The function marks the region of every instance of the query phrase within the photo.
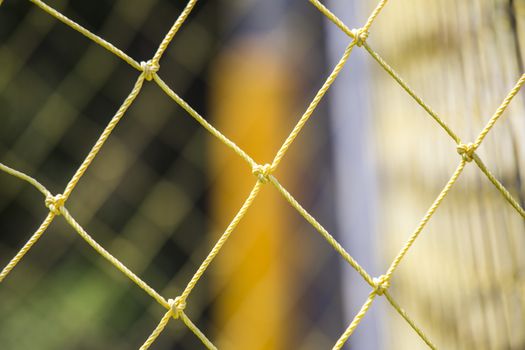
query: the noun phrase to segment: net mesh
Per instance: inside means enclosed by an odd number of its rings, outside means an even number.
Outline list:
[[[521,76],[479,134],[472,142],[464,143],[454,131],[427,105],[368,43],[367,39],[374,22],[388,1],[380,1],[364,25],[358,29],[351,29],[321,3],[317,0],[309,1],[349,37],[349,43],[341,58],[289,135],[270,164],[259,164],[246,152],[213,126],[166,84],[159,76],[160,61],[168,46],[195,6],[197,0],[190,0],[162,41],[153,57],[145,62],[138,62],[124,52],[40,0],[30,0],[38,7],[112,53],[140,72],[133,88],[64,189],[62,193],[54,195],[36,179],[22,172],[0,163],[0,170],[29,183],[43,194],[45,205],[49,211],[45,219],[27,242],[0,273],[0,282],[4,279],[44,233],[57,216],[62,216],[69,225],[99,254],[142,289],[167,311],[140,349],[147,349],[152,345],[171,319],[180,319],[208,349],[216,349],[215,345],[188,316],[185,311],[187,300],[209,266],[244,216],[264,185],[272,185],[301,216],[316,229],[344,260],[356,270],[371,287],[370,294],[347,328],[334,345],[333,349],[341,349],[369,310],[376,297],[383,296],[430,348],[436,347],[421,328],[403,309],[388,290],[394,273],[424,228],[462,173],[466,165],[473,161],[519,215],[525,218],[525,211],[509,192],[488,169],[476,152],[487,135],[525,82],[525,74]],[[456,145],[460,160],[456,169],[384,274],[374,279],[345,249],[279,182],[273,174],[298,135],[346,63],[355,47],[362,48],[404,89],[450,137]],[[107,250],[91,237],[65,206],[67,200],[121,119],[141,92],[145,81],[156,83],[166,94],[209,132],[243,159],[248,165],[256,179],[254,186],[239,210],[180,294],[171,298],[164,297],[116,258]]]

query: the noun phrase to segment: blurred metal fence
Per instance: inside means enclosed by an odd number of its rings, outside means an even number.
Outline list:
[[[186,300],[202,275],[252,203],[264,184],[271,183],[283,196],[371,286],[371,292],[362,307],[336,343],[333,349],[341,349],[368,311],[377,296],[385,296],[388,301],[429,347],[435,348],[430,339],[396,302],[388,290],[394,273],[414,243],[468,164],[473,161],[506,200],[523,218],[525,214],[520,204],[492,174],[478,156],[477,150],[514,97],[525,82],[525,74],[521,77],[482,130],[472,143],[463,143],[453,130],[433,111],[367,43],[369,31],[374,21],[386,4],[386,0],[381,1],[373,11],[365,25],[359,29],[351,30],[317,0],[310,0],[316,7],[350,37],[348,45],[341,59],[279,150],[271,164],[260,165],[241,149],[212,126],[167,86],[157,74],[161,56],[196,2],[190,1],[161,44],[156,54],[150,61],[139,63],[107,42],[78,25],[38,0],[31,0],[39,7],[101,45],[127,62],[141,73],[132,91],[105,130],[84,162],[77,171],[62,194],[54,196],[32,178],[3,165],[2,170],[30,183],[44,194],[49,213],[41,227],[16,257],[9,263],[0,276],[4,278],[46,229],[55,216],[61,214],[72,227],[100,254],[131,279],[168,310],[142,348],[146,349],[155,341],[171,318],[180,318],[208,348],[216,348],[185,314]],[[346,251],[294,198],[277,180],[272,174],[341,70],[356,46],[364,48],[371,56],[441,127],[455,141],[460,158],[459,164],[453,174],[432,204],[404,246],[396,255],[385,274],[373,279]],[[104,242],[100,247],[70,215],[64,204],[89,165],[118,122],[141,91],[144,80],[154,80],[162,90],[208,130],[247,162],[257,179],[253,189],[242,207],[195,274],[189,273],[190,281],[181,293],[176,293],[172,290],[164,290],[162,294],[180,295],[176,298],[167,300],[135,275],[101,247],[109,245]],[[133,256],[126,261],[133,261],[132,271],[142,271],[147,267],[140,264],[149,252],[155,251],[166,241],[160,232],[157,240],[154,234],[140,249],[132,248],[118,241],[112,243],[110,251],[119,251],[119,255],[128,253]],[[159,219],[159,214],[164,212],[168,197],[181,198],[177,190],[168,184],[160,182],[155,184],[157,190],[149,191],[147,195],[155,194],[154,198],[146,202],[145,216]],[[119,169],[118,161],[126,160],[124,155],[117,155],[104,164],[98,163],[97,171],[102,178],[106,178]],[[98,191],[101,196],[107,191],[107,184],[85,186],[87,205]],[[102,302],[91,294],[82,297],[85,312],[93,311],[91,305]],[[179,216],[190,204],[181,199],[170,213],[177,212]],[[169,215],[160,219],[158,223],[173,227],[173,221],[182,220]],[[130,234],[139,234],[141,223],[135,221],[129,224]],[[135,144],[143,135],[141,127],[140,133],[133,134],[131,144]],[[99,70],[87,67],[86,74],[90,79]],[[55,102],[50,109],[63,109],[62,100]],[[79,293],[85,293],[87,288],[74,283]],[[57,126],[51,132],[66,126],[54,119]],[[193,247],[184,252],[188,255],[201,248]],[[73,267],[71,277],[76,282],[77,269]],[[69,322],[74,324],[79,316],[75,314]],[[83,222],[91,218],[78,216],[78,221]],[[16,143],[24,140],[24,136],[16,138]],[[94,228],[104,233],[104,226]],[[445,259],[439,258],[439,269],[443,268],[441,262]],[[57,341],[63,338],[63,334],[57,334]],[[120,180],[127,181],[127,172]],[[38,118],[32,118],[31,123],[37,122]],[[142,113],[150,114],[148,108]],[[115,215],[121,211],[110,211]],[[186,285],[184,281],[176,284]],[[411,277],[405,283],[410,283]]]

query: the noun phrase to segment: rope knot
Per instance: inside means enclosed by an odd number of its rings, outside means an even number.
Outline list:
[[[271,170],[271,166],[272,165],[268,164],[261,165],[258,164],[253,167],[252,173],[259,178],[257,179],[262,183],[266,183],[269,181],[269,177]]]
[[[384,294],[390,286],[390,281],[388,280],[386,275],[381,275],[381,276],[377,278],[373,278],[373,281],[375,285],[375,291],[378,296],[380,296]]]
[[[158,63],[153,63],[150,59],[146,62],[142,61],[140,64],[143,72],[144,73],[144,77],[147,81],[151,81],[156,73],[159,69],[160,67]]]
[[[60,210],[62,206],[63,206],[65,201],[65,197],[61,194],[56,194],[58,195],[53,196],[50,194],[46,197],[45,201],[45,205],[49,210],[51,212],[55,215],[59,215],[61,214]]]
[[[170,299],[169,298],[168,303],[170,306],[173,317],[173,318],[177,319],[181,314],[184,310],[186,306],[186,302],[180,297],[176,297],[175,299]]]
[[[354,36],[354,40],[355,40],[357,46],[360,47],[364,44],[368,37],[369,34],[370,33],[362,28],[358,28],[360,29],[352,29],[352,31],[351,31]]]
[[[471,162],[473,159],[473,155],[475,151],[475,145],[472,143],[465,144],[461,143],[457,145],[457,151],[462,157],[466,162]]]

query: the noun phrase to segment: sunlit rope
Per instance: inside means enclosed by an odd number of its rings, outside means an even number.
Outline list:
[[[213,260],[218,254],[265,184],[271,183],[300,215],[318,231],[321,236],[359,273],[372,289],[364,304],[332,348],[341,349],[367,313],[377,296],[384,296],[392,306],[406,321],[431,349],[437,348],[416,323],[394,299],[389,291],[392,275],[460,176],[467,163],[473,161],[521,216],[525,218],[525,212],[504,186],[490,172],[476,153],[488,133],[507,108],[511,101],[525,83],[525,73],[519,79],[474,142],[465,144],[450,128],[367,43],[371,26],[389,0],[381,0],[362,28],[350,29],[318,0],[310,0],[322,13],[352,39],[333,70],[276,154],[271,164],[258,164],[242,149],[208,122],[164,82],[158,75],[162,56],[196,4],[196,0],[189,1],[162,41],[151,60],[138,62],[113,45],[51,7],[40,0],[29,0],[41,9],[123,60],[140,72],[133,88],[104,130],[61,194],[53,195],[39,182],[31,176],[0,163],[0,170],[29,183],[44,195],[44,204],[50,211],[36,231],[0,273],[0,283],[4,280],[47,229],[56,216],[60,216],[96,251],[167,310],[155,328],[140,349],[146,350],[155,342],[171,319],[180,319],[201,341],[209,349],[217,348],[190,319],[185,312],[188,297]],[[311,116],[322,99],[345,65],[355,45],[364,48],[381,67],[422,107],[455,142],[461,160],[455,171],[390,266],[386,273],[376,278],[371,277],[345,249],[314,217],[310,215],[273,175],[284,156]],[[166,299],[135,274],[90,236],[68,211],[65,205],[68,198],[112,132],[140,92],[145,80],[154,82],[171,98],[208,131],[247,162],[256,180],[254,187],[241,207],[208,255],[203,261],[180,295],[172,299]]]

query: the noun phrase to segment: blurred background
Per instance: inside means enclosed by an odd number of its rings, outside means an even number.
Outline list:
[[[382,275],[453,172],[459,160],[454,143],[364,50],[356,48],[344,69],[303,130],[274,175],[372,276]],[[179,294],[244,201],[256,179],[245,162],[206,131],[154,84],[148,81],[68,200],[67,208],[88,233],[163,296],[171,298]],[[198,3],[163,57],[159,74],[190,105],[261,164],[269,162],[339,59],[350,39],[305,0],[218,0]],[[187,315],[222,349],[330,349],[366,299],[370,287],[271,186],[265,187],[188,299]],[[442,349],[525,349],[525,222],[473,163],[468,166],[393,276],[391,294]],[[131,89],[139,72],[27,1],[5,0],[0,9],[0,162],[37,178],[54,194],[62,190]],[[391,1],[373,24],[368,42],[466,142],[474,139],[523,72],[525,0]],[[137,349],[150,334],[165,310],[88,246],[62,218],[58,218],[0,286],[0,337],[1,349]],[[140,61],[149,59],[187,2],[163,0],[51,0],[47,3]],[[524,206],[525,101],[519,93],[477,152],[494,174]],[[0,267],[6,265],[41,223],[47,213],[41,193],[16,178],[0,172]],[[425,344],[383,298],[378,298],[347,344],[348,349],[426,349]],[[351,27],[360,27],[376,5],[375,1],[326,0],[325,4]],[[171,321],[152,349],[200,349],[204,346],[180,322]]]

